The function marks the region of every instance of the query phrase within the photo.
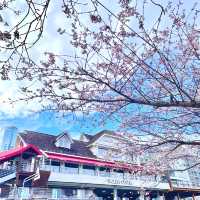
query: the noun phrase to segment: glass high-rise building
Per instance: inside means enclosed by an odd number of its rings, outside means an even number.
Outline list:
[[[16,137],[17,132],[17,128],[15,127],[7,127],[3,128],[0,128],[0,151],[4,151],[12,148],[15,147]]]

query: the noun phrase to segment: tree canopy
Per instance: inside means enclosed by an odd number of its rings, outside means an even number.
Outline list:
[[[190,154],[197,157],[197,161],[194,165],[198,163],[200,119],[200,47],[199,6],[196,2],[189,10],[181,1],[162,4],[161,1],[147,0],[142,1],[132,0],[107,1],[97,0],[66,0],[60,1],[60,9],[55,12],[62,12],[66,22],[66,27],[59,27],[57,30],[64,46],[67,39],[72,46],[66,47],[74,50],[74,54],[67,53],[59,55],[54,52],[44,52],[46,59],[38,61],[30,52],[43,36],[46,24],[51,23],[48,19],[48,8],[55,1],[47,0],[42,1],[36,0],[23,0],[23,9],[17,8],[14,0],[4,0],[0,5],[0,9],[3,13],[0,17],[1,21],[4,25],[4,29],[0,30],[0,49],[4,54],[1,63],[0,73],[2,80],[15,79],[28,82],[20,88],[24,95],[18,100],[31,101],[35,99],[44,104],[45,108],[65,112],[80,112],[87,114],[96,112],[101,114],[104,118],[108,117],[117,120],[120,124],[120,130],[126,131],[145,136],[149,139],[145,149],[161,147],[170,144],[167,148],[167,152],[180,157]],[[10,12],[20,16],[20,20],[10,26],[7,22],[5,17]],[[165,156],[170,155],[165,152]]]

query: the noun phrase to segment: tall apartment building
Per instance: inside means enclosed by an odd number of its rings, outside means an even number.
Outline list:
[[[14,148],[15,146],[17,132],[17,128],[15,127],[6,127],[4,128],[0,128],[0,151],[3,151]]]

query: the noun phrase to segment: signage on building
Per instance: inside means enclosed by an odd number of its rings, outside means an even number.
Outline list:
[[[168,183],[151,182],[149,181],[150,182],[139,180],[134,180],[134,181],[126,179],[116,179],[108,178],[107,180],[106,178],[105,184],[112,185],[120,186],[135,187],[142,187],[157,188],[157,187],[165,189],[169,188],[169,187]]]
[[[169,184],[167,183],[157,182],[153,181],[141,180],[131,179],[133,180],[128,179],[116,178],[97,177],[93,178],[95,177],[88,175],[84,175],[76,174],[78,175],[72,174],[64,174],[60,173],[52,172],[49,178],[49,182],[67,182],[70,180],[71,183],[86,184],[103,185],[107,186],[106,185],[131,187],[136,187],[142,188],[140,187],[150,188],[169,189]]]
[[[109,184],[118,185],[123,185],[134,186],[133,182],[129,180],[125,179],[121,180],[117,179],[107,179],[107,183]]]

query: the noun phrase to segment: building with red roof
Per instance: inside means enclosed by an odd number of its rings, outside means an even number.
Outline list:
[[[56,135],[58,136],[30,131],[24,131],[23,133],[19,133],[16,142],[16,148],[0,153],[0,161],[1,165],[0,176],[0,182],[2,189],[1,197],[12,198],[10,197],[25,199],[49,199],[84,200],[88,199],[105,200],[129,200],[138,199],[142,200],[147,199],[161,199],[172,200],[178,198],[194,197],[200,193],[200,180],[196,185],[192,185],[187,175],[182,179],[171,182],[162,175],[153,173],[148,175],[144,172],[144,168],[136,153],[132,152],[132,155],[122,155],[119,150],[121,144],[125,144],[130,142],[127,138],[123,136],[110,131],[103,131],[94,135],[82,134],[79,140],[75,140],[66,132]]]

